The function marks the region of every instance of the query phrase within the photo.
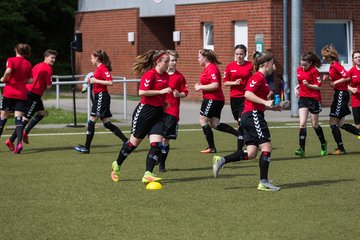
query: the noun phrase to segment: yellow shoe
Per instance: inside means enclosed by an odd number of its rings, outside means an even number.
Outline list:
[[[146,171],[142,179],[142,182],[145,184],[147,184],[151,182],[161,182],[162,180],[162,178],[156,177],[155,174],[151,173],[150,171]]]
[[[112,164],[112,168],[111,177],[114,183],[115,182],[119,182],[120,178],[119,180],[120,171],[120,167],[117,163],[117,161],[114,161]]]
[[[328,154],[331,155],[341,155],[346,154],[346,151],[344,150],[336,149],[332,152]]]

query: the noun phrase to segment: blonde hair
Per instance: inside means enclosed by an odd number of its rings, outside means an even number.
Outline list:
[[[176,58],[177,60],[179,57],[179,55],[177,51],[173,50],[167,50],[167,52],[166,50],[167,54],[172,56]]]
[[[154,67],[157,61],[163,57],[163,55],[168,54],[165,50],[151,50],[149,51],[136,57],[136,60],[132,67],[131,72],[135,75],[142,75],[147,71]]]
[[[327,44],[329,45],[325,45],[321,50],[321,53],[324,58],[332,61],[339,61],[338,53],[336,49],[332,44]]]

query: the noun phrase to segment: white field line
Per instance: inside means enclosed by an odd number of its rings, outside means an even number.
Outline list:
[[[85,131],[81,133],[48,133],[34,134],[30,133],[29,136],[33,137],[38,136],[67,136],[82,135],[86,135],[86,131]],[[272,126],[268,128],[270,129],[286,129],[297,128],[300,126],[296,125],[289,125],[285,126]],[[179,132],[189,132],[202,131],[202,129],[198,128],[196,129],[179,129]],[[101,134],[112,134],[112,132],[110,131],[96,131],[95,133],[96,135]],[[323,127],[329,127],[329,125],[320,125]],[[124,133],[130,133],[130,131],[121,131]],[[12,135],[3,135],[3,137],[9,137]]]

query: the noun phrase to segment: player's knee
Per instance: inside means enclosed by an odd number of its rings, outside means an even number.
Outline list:
[[[110,121],[108,122],[103,123],[103,126],[108,129],[110,129],[112,125],[112,123]]]

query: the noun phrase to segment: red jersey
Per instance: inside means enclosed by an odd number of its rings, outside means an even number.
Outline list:
[[[297,71],[297,75],[299,86],[299,96],[301,97],[312,98],[318,100],[316,101],[321,101],[321,95],[320,90],[317,90],[309,88],[304,84],[303,85],[303,80],[307,80],[309,84],[314,85],[316,85],[320,87],[322,83],[321,80],[319,71],[313,66],[310,66],[310,70],[304,71],[302,67],[298,67]]]
[[[95,78],[99,80],[111,81],[112,80],[112,76],[110,72],[107,67],[103,64],[100,64],[96,69],[94,73],[94,78]],[[107,86],[102,84],[94,83],[93,86],[93,93],[96,94],[102,92],[108,92]]]
[[[32,67],[30,62],[24,58],[22,57],[12,57],[7,59],[6,68],[11,68],[11,73],[6,81],[6,84],[4,88],[3,96],[9,98],[15,99],[26,100],[27,98],[26,82],[28,78],[32,78]]]
[[[241,79],[240,85],[235,85],[230,87],[230,97],[233,98],[240,98],[244,97],[246,85],[248,80],[252,75],[253,66],[251,62],[247,61],[246,61],[241,65],[240,65],[235,61],[229,64],[228,64],[225,70],[224,75],[223,81],[225,82],[232,81],[236,81],[237,79]]]
[[[338,62],[333,62],[330,67],[329,72],[330,77],[332,82],[342,78],[348,78],[349,76],[348,72],[346,71],[342,65]],[[338,90],[345,91],[349,90],[347,88],[348,83],[346,82],[342,83],[341,83],[334,86],[334,90]]]
[[[204,100],[205,99],[222,101],[226,101],[225,100],[221,85],[221,74],[218,68],[214,63],[210,63],[207,67],[204,68],[200,76],[200,84],[203,85],[207,85],[212,83],[215,82],[219,83],[219,87],[216,90],[212,91],[208,91],[202,90]]]
[[[357,88],[358,93],[357,91],[355,94],[352,94],[352,106],[353,108],[358,107],[360,107],[360,70],[355,67],[357,66],[355,66],[351,68],[348,73],[349,73],[351,80],[351,85],[352,87]]]
[[[33,83],[25,85],[28,91],[36,94],[42,96],[47,87],[47,86],[52,84],[52,77],[53,71],[52,67],[48,64],[44,62],[41,62],[34,66],[32,70],[33,79],[34,79]]]
[[[155,68],[153,68],[145,73],[140,80],[140,83],[139,90],[160,90],[168,87],[169,77],[168,73],[164,72],[163,74],[159,74]],[[148,96],[142,96],[140,102],[143,104],[151,105],[156,107],[160,106],[164,106],[165,101],[166,97],[166,94],[160,94],[162,95]]]
[[[182,92],[188,95],[188,87],[186,81],[184,77],[180,72],[176,70],[173,74],[169,76],[169,87],[181,93]],[[166,94],[166,100],[170,105],[170,107],[164,110],[164,112],[171,115],[176,117],[179,121],[180,103],[180,98],[174,96],[173,92]]]
[[[248,81],[245,91],[249,91],[254,93],[257,96],[262,99],[267,100],[267,97],[270,92],[270,89],[265,77],[261,72],[256,72]],[[261,104],[259,104],[252,102],[245,98],[244,104],[244,108],[243,113],[252,111],[254,110],[265,111],[265,106]]]

